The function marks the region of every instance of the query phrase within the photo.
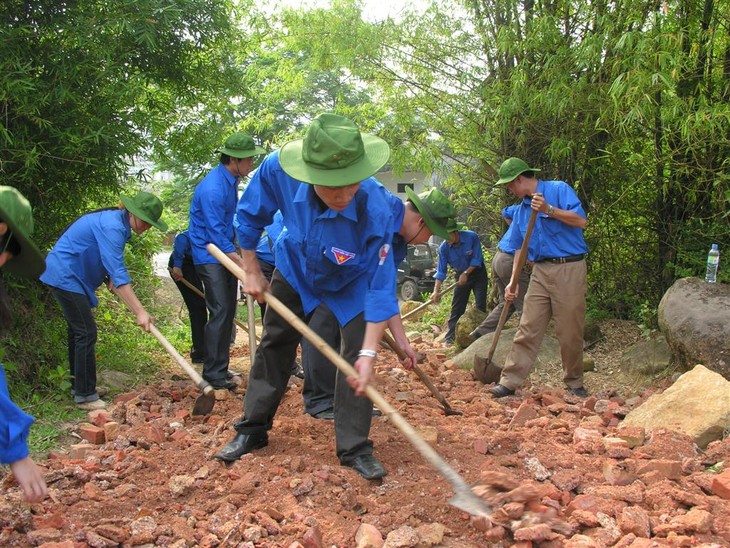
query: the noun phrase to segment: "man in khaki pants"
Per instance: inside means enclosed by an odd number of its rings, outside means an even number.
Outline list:
[[[520,324],[503,368],[499,384],[489,390],[497,398],[512,395],[524,382],[532,370],[541,343],[551,318],[555,318],[556,334],[560,347],[565,383],[571,393],[581,397],[588,396],[583,384],[583,336],[585,315],[586,271],[585,255],[588,251],[583,235],[587,222],[585,212],[575,191],[563,181],[545,181],[537,178],[536,172],[540,171],[518,158],[509,158],[500,167],[498,185],[505,185],[510,192],[523,200],[514,217],[511,242],[516,250],[521,246],[532,211],[538,212],[528,251],[528,260],[534,261],[530,285],[526,294]],[[520,290],[518,284],[514,292],[507,289],[505,296],[507,301],[513,301]],[[512,279],[518,279],[520,273],[513,270]]]

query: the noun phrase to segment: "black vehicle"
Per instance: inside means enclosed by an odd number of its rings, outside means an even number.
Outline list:
[[[422,301],[422,293],[427,292],[432,293],[435,283],[434,275],[436,271],[436,255],[428,243],[408,245],[407,255],[398,267],[397,287],[399,299]]]

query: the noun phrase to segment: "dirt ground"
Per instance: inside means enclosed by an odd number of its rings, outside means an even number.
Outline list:
[[[460,416],[448,416],[415,375],[402,369],[395,357],[383,350],[379,356],[377,389],[493,510],[492,519],[475,519],[449,504],[455,487],[434,470],[385,416],[373,419],[371,433],[376,455],[390,472],[383,480],[367,481],[337,463],[332,422],[318,421],[303,413],[300,381],[293,378],[277,414],[268,446],[228,466],[211,458],[232,436],[232,423],[240,416],[245,383],[234,393],[220,392],[212,414],[203,418],[190,416],[198,390],[172,366],[158,382],[117,397],[109,411],[89,416],[89,423],[75,427],[83,442],[61,449],[42,461],[52,497],[36,505],[21,504],[18,489],[9,476],[0,485],[0,546],[86,547],[126,546],[353,547],[389,547],[574,546],[730,546],[730,492],[718,497],[717,463],[730,461],[730,439],[714,443],[702,452],[685,436],[666,430],[642,432],[617,429],[624,415],[651,394],[668,386],[668,379],[643,388],[620,371],[618,356],[640,333],[625,322],[603,322],[604,339],[591,349],[597,372],[587,374],[586,383],[593,396],[583,401],[560,389],[559,372],[536,371],[530,387],[498,402],[466,371],[453,369],[448,350],[426,336],[414,340],[414,347],[425,356],[421,366]],[[231,368],[245,371],[248,365],[247,335],[239,330]]]

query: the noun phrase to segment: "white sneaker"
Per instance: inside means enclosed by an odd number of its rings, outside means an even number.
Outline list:
[[[77,403],[77,407],[84,410],[93,410],[104,409],[107,407],[107,403],[101,399],[88,402]]]

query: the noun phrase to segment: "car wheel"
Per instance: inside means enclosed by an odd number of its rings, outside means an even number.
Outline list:
[[[400,293],[401,299],[405,301],[412,300],[418,301],[422,300],[421,295],[415,282],[411,280],[405,280],[401,286]]]

